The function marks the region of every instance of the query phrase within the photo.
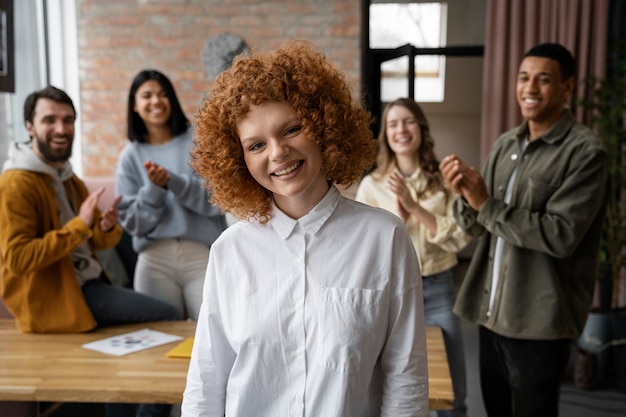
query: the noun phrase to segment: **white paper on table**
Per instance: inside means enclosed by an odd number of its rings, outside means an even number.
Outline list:
[[[148,329],[143,329],[137,331],[118,335],[88,343],[82,345],[83,348],[94,350],[110,355],[121,356],[184,339],[183,337],[152,330]]]

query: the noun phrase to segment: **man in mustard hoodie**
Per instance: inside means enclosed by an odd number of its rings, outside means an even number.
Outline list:
[[[23,332],[44,333],[64,333],[88,331],[98,326],[138,322],[182,319],[182,311],[177,307],[126,288],[112,285],[94,251],[114,247],[123,233],[117,222],[117,201],[102,214],[97,207],[98,200],[104,191],[104,187],[89,194],[85,185],[73,172],[69,160],[73,143],[76,114],[72,101],[66,93],[51,85],[28,96],[24,105],[24,120],[31,140],[27,143],[13,143],[9,150],[9,158],[4,164],[0,181],[0,294],[4,302],[15,318],[18,329]],[[167,413],[148,413],[154,416]]]

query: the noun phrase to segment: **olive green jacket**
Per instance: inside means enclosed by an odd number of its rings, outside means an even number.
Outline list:
[[[506,337],[541,340],[579,337],[591,305],[598,259],[599,245],[605,211],[606,167],[607,154],[601,143],[589,129],[577,123],[572,114],[566,109],[559,120],[544,134],[530,142],[524,151],[520,152],[519,141],[528,134],[527,122],[501,136],[489,156],[482,172],[490,197],[478,213],[459,197],[455,202],[455,216],[460,225],[471,234],[480,237],[454,308],[455,313]],[[487,316],[491,287],[495,246],[498,235],[504,239],[500,276],[491,313]],[[516,163],[518,167],[510,204],[503,202],[507,185]]]

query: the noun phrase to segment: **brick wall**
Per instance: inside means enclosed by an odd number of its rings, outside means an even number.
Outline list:
[[[358,86],[360,73],[361,0],[77,0],[77,21],[80,82],[83,159],[85,176],[114,176],[119,152],[126,143],[126,118],[128,89],[135,74],[146,68],[158,69],[171,79],[187,116],[193,121],[209,83],[202,61],[202,50],[211,39],[220,34],[229,33],[240,36],[250,48],[268,49],[274,48],[291,39],[307,39],[319,48],[333,64],[346,72]]]

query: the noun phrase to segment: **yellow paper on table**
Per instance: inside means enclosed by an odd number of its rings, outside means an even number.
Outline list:
[[[179,358],[190,358],[195,338],[191,337],[186,339],[166,353],[166,357]]]

